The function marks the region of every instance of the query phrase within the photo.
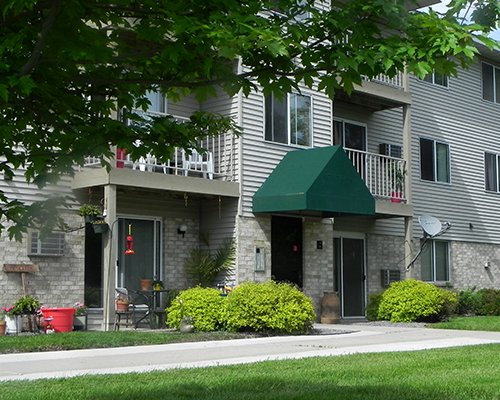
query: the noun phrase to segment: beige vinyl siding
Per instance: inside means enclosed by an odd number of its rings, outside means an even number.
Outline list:
[[[477,63],[468,71],[460,71],[458,78],[450,77],[448,89],[423,82],[415,78],[410,79],[414,102],[412,109],[412,156],[414,165],[413,174],[413,200],[415,208],[415,218],[422,214],[429,214],[441,220],[451,222],[452,227],[443,239],[475,242],[500,243],[500,194],[486,192],[484,188],[484,151],[500,154],[500,104],[491,103],[482,99],[481,73],[481,64]],[[449,144],[451,168],[451,183],[447,184],[424,181],[420,179],[419,154],[419,137],[431,139]],[[417,237],[421,236],[422,232],[417,222],[413,233]],[[470,223],[474,225],[473,229],[468,228]]]
[[[252,93],[248,98],[244,98],[242,102],[242,110],[244,133],[242,138],[243,144],[242,183],[242,208],[244,216],[252,216],[252,197],[265,180],[288,151],[304,149],[304,147],[264,141],[264,96],[260,93]],[[312,104],[312,115],[313,147],[331,146],[331,132],[332,128],[331,119],[331,102],[324,94],[303,89],[302,94],[311,96]]]

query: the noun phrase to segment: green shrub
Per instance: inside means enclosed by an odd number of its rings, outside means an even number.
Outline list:
[[[183,317],[190,316],[194,319],[194,326],[197,331],[215,331],[220,330],[223,326],[226,313],[226,298],[220,296],[220,292],[216,289],[196,287],[181,292],[178,297],[184,303],[184,310]],[[166,309],[167,315],[167,325],[172,328],[180,328],[181,306],[179,301],[173,300],[170,307]]]
[[[479,297],[476,291],[474,286],[473,288],[457,292],[457,314],[467,316],[476,315],[479,301]]]
[[[247,282],[234,289],[228,300],[227,329],[231,331],[249,330],[258,331],[268,331],[295,333],[306,333],[311,327],[316,317],[311,299],[306,296],[294,286],[284,283],[277,283],[273,281],[263,283]]]
[[[383,294],[378,311],[378,317],[393,322],[408,322],[428,320],[442,318],[444,313],[450,312],[454,304],[456,304],[456,294],[442,289],[438,289],[434,285],[411,279],[398,282],[394,282],[390,286]]]
[[[366,310],[366,318],[371,321],[375,321],[380,319],[379,316],[379,311],[380,302],[382,301],[383,293],[376,293],[370,295],[368,305],[365,310]]]
[[[477,292],[476,307],[476,311],[475,309],[477,315],[494,316],[500,316],[500,290],[490,289],[482,289]]]

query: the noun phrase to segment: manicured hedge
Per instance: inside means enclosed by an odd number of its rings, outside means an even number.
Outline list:
[[[225,329],[229,331],[256,331],[261,332],[268,331],[292,333],[304,333],[310,329],[316,317],[311,299],[306,296],[297,288],[289,284],[269,281],[265,283],[247,282],[237,287],[226,297],[221,297],[219,290],[199,287],[186,290],[180,293],[179,298],[184,303],[184,316],[193,316],[195,329],[202,331],[211,331]],[[179,328],[181,308],[179,301],[173,301],[171,307],[167,308],[167,326]]]

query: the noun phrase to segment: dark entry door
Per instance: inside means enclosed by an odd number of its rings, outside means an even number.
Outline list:
[[[336,272],[342,307],[342,317],[363,317],[365,314],[365,257],[364,240],[355,238],[335,238],[336,264]]]
[[[302,288],[302,280],[303,276],[302,271],[302,218],[294,218],[273,216],[271,224],[271,256],[272,266],[271,271],[273,280],[295,283]]]

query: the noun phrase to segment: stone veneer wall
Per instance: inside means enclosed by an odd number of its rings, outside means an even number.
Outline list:
[[[406,271],[406,267],[412,260],[405,260],[404,249],[404,238],[395,236],[379,235],[368,234],[366,238],[366,250],[367,296],[374,293],[378,293],[386,289],[381,283],[381,269],[399,270],[401,280],[405,279]]]
[[[191,286],[184,270],[184,262],[189,253],[192,248],[200,246],[199,239],[199,224],[197,219],[176,218],[174,219],[164,219],[163,224],[163,234],[165,246],[163,250],[163,281],[167,289],[185,289]],[[187,231],[184,237],[176,231],[180,225],[187,225]]]
[[[467,242],[456,242],[451,242],[450,249],[450,270],[451,280],[450,278],[451,287],[458,290],[463,290],[475,287],[478,289],[485,288],[489,288],[500,289],[500,246],[491,244]],[[485,268],[484,266],[486,262],[490,262],[490,268]]]
[[[249,218],[245,217],[237,217],[237,260],[236,264],[237,268],[235,285],[246,281],[265,282],[271,278],[271,217],[265,217]],[[264,248],[265,254],[265,271],[255,271],[255,255],[256,247]]]
[[[72,307],[75,302],[84,302],[84,281],[85,231],[83,228],[66,232],[65,239],[64,257],[28,256],[27,244],[27,234],[21,243],[9,240],[8,234],[5,230],[0,238],[0,252],[1,256],[0,275],[0,307],[11,306],[23,293],[20,273],[4,273],[3,264],[35,264],[39,266],[41,272],[34,274],[26,274],[26,288],[27,294],[37,297],[42,304],[48,307]],[[61,213],[69,227],[83,227],[83,219],[74,213]]]
[[[321,302],[324,292],[330,292],[334,290],[334,283],[335,279],[334,272],[334,253],[332,231],[332,225],[307,221],[304,225],[304,233],[303,237],[304,253],[303,277],[304,293],[313,299],[313,303],[317,316],[317,320],[320,321],[321,309]],[[322,249],[317,249],[317,241],[322,241]]]

